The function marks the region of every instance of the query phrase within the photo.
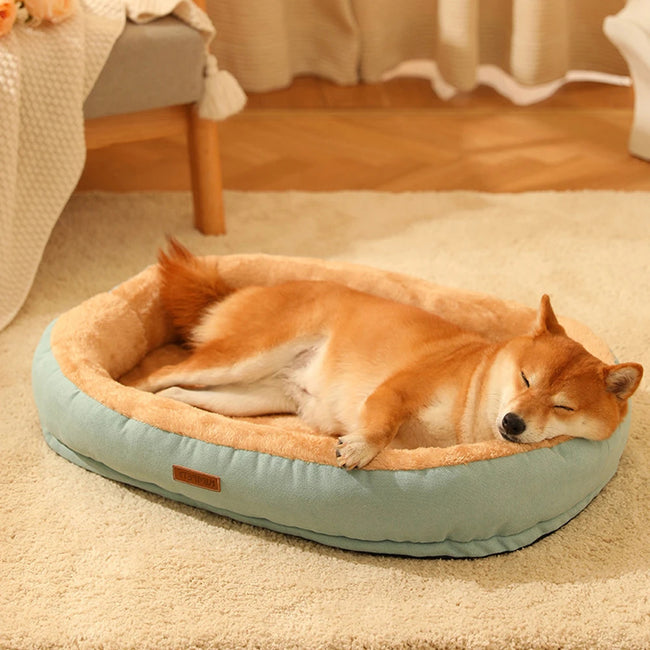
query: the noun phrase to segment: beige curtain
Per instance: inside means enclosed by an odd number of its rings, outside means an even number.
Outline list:
[[[308,74],[320,76],[341,84],[380,81],[391,73],[430,75],[438,92],[449,95],[456,91],[468,91],[495,78],[525,89],[562,83],[576,72],[626,76],[627,64],[605,36],[602,27],[605,17],[616,13],[625,5],[625,0],[398,0],[208,0],[208,11],[217,28],[214,50],[222,67],[232,72],[247,91],[263,91],[287,86],[295,76]]]
[[[217,37],[213,43],[213,53],[217,56],[220,68],[230,71],[238,80],[245,90],[261,92],[288,86],[296,75],[315,75],[346,85],[358,84],[358,63],[360,56],[360,36],[350,0],[207,0],[207,12],[217,28]]]

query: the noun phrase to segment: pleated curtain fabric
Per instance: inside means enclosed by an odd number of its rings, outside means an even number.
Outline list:
[[[217,36],[212,46],[221,68],[228,70],[236,77],[246,91],[263,92],[288,86],[294,77],[302,75],[315,75],[346,85],[353,85],[359,81],[358,68],[361,40],[350,0],[207,0],[207,11],[217,29]]]
[[[285,87],[298,75],[316,75],[344,85],[378,82],[401,63],[416,60],[434,62],[445,83],[459,91],[471,91],[480,80],[481,66],[494,66],[523,86],[531,87],[563,79],[569,71],[584,71],[626,76],[628,72],[626,63],[604,34],[602,26],[606,16],[616,14],[625,4],[625,0],[399,0],[224,0],[208,0],[208,13],[218,29],[213,50],[223,68],[232,72],[246,90],[259,92]]]

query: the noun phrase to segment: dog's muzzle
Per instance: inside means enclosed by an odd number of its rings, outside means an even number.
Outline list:
[[[519,442],[518,438],[526,429],[526,423],[520,416],[515,413],[509,412],[503,418],[499,430],[502,436],[506,439],[513,442]]]

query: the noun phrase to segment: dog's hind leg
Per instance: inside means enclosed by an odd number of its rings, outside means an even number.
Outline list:
[[[291,365],[305,350],[312,349],[319,342],[313,337],[294,340],[265,349],[258,346],[254,340],[247,341],[224,339],[212,342],[196,350],[186,359],[176,364],[165,366],[155,371],[134,386],[140,389],[151,392],[158,392],[173,386],[211,388],[218,386],[241,384],[252,384],[272,375]]]
[[[177,400],[202,409],[219,413],[228,416],[249,417],[273,413],[295,413],[296,404],[283,392],[279,382],[270,379],[247,385],[229,385],[217,387],[210,389],[191,389],[173,386],[158,392],[157,395]]]
[[[155,371],[135,384],[136,388],[149,392],[157,393],[174,386],[181,386],[201,388],[211,387],[234,383],[239,379],[243,381],[244,377],[238,378],[237,373],[233,373],[232,367],[218,365],[201,368],[194,357],[189,357],[188,359],[177,364],[165,366]]]

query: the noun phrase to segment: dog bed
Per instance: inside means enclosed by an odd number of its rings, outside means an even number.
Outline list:
[[[555,439],[530,446],[497,440],[442,448],[386,449],[364,470],[344,471],[335,465],[336,438],[318,435],[293,416],[280,415],[251,418],[229,418],[123,385],[118,379],[128,374],[145,373],[185,353],[175,343],[172,328],[160,305],[157,267],[150,267],[107,293],[99,294],[59,317],[45,330],[33,360],[33,387],[44,436],[51,448],[70,461],[106,477],[244,522],[350,550],[418,556],[476,557],[517,549],[560,527],[587,506],[614,474],[628,435],[629,416],[608,440]],[[219,268],[227,284],[234,287],[274,283],[299,278],[334,280],[368,292],[420,306],[457,323],[498,339],[529,331],[536,312],[521,305],[478,294],[443,287],[401,275],[353,265],[259,255],[218,257]],[[606,345],[582,324],[561,318],[568,333],[606,362],[614,361]]]

